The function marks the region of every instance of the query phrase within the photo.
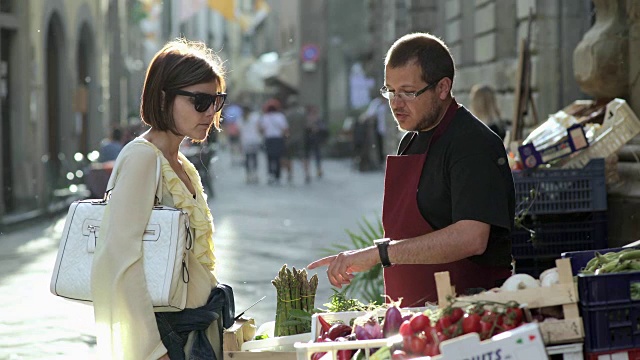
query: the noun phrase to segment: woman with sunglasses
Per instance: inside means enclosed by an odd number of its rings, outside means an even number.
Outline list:
[[[92,292],[97,333],[98,354],[104,359],[190,359],[190,354],[209,359],[222,359],[221,338],[223,316],[203,322],[202,307],[211,305],[214,292],[221,287],[214,275],[213,230],[212,218],[200,178],[195,168],[179,150],[180,144],[186,137],[196,142],[205,140],[211,128],[220,129],[220,111],[225,101],[225,81],[221,60],[202,43],[180,39],[168,43],[154,56],[147,70],[141,101],[140,111],[142,122],[150,127],[145,133],[128,143],[121,151],[112,174],[116,180],[104,215],[92,268]],[[182,209],[188,213],[194,242],[187,256],[189,276],[186,309],[180,312],[164,313],[154,311],[147,288],[142,261],[142,237],[154,203],[156,190],[156,170],[158,157],[161,161],[162,204]],[[231,293],[220,306],[233,312],[233,297]]]

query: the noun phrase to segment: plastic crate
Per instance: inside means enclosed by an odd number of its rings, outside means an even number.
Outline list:
[[[619,251],[623,248],[611,248],[586,251],[562,253],[563,257],[571,259],[572,270],[574,274],[578,274],[577,279],[581,310],[585,331],[585,350],[592,353],[606,351],[640,348],[640,299],[632,295],[631,288],[632,284],[640,283],[640,271],[593,275],[579,274],[580,269],[584,268],[590,259],[594,257],[596,251],[602,254]]]
[[[571,258],[572,272],[577,275],[579,295],[581,304],[588,307],[610,305],[630,305],[635,304],[640,305],[640,299],[635,299],[632,295],[631,290],[631,286],[636,283],[640,283],[640,271],[593,275],[587,275],[579,274],[580,269],[584,268],[590,259],[594,257],[596,251],[602,254],[609,252],[617,252],[624,248],[611,248],[609,249],[604,249],[576,252],[571,252],[563,253],[562,257]]]
[[[600,158],[591,160],[583,169],[546,169],[540,168],[528,170],[513,171],[517,208],[517,212],[524,212],[531,215],[556,214],[579,212],[590,212],[603,211],[607,209],[607,195],[604,159]],[[531,195],[533,190],[536,195],[534,199]]]
[[[613,351],[603,352],[585,353],[585,360],[640,360],[640,348],[636,349],[628,349],[625,351]]]
[[[541,273],[545,270],[555,267],[555,261],[558,257],[518,257],[514,256],[515,262],[515,272],[521,274],[527,274],[532,276],[538,278]]]
[[[610,305],[589,307],[587,306],[581,306],[581,312],[585,329],[585,337],[584,344],[586,352],[594,352],[640,348],[640,304],[620,304],[618,305]]]
[[[528,228],[535,231],[535,236],[532,240],[530,233],[523,229],[517,229],[512,234],[512,253],[516,258],[537,257],[547,257],[554,256],[559,258],[563,252],[596,249],[606,247],[608,242],[607,219],[607,212],[595,212],[592,213],[564,214],[559,216],[545,216],[534,219],[524,219],[523,224]]]

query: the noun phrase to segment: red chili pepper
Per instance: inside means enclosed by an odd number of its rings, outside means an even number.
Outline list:
[[[331,327],[331,326],[326,320],[321,317],[323,316],[318,315],[318,321],[319,321],[321,325],[322,333],[328,332]]]

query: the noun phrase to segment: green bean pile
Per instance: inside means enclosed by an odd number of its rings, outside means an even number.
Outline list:
[[[632,248],[628,248],[617,252],[609,252],[602,254],[595,252],[595,257],[590,260],[581,272],[583,274],[595,275],[602,274],[635,271],[640,271],[640,250]]]

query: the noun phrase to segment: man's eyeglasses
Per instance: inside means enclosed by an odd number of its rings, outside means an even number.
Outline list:
[[[172,90],[168,91],[175,94],[189,97],[193,98],[193,103],[196,111],[201,112],[206,112],[213,103],[215,113],[221,110],[225,102],[227,94],[225,93],[220,93],[213,95],[205,93],[194,93],[183,90],[176,89],[178,90]]]
[[[401,101],[409,101],[413,100],[420,95],[430,89],[436,86],[439,81],[436,81],[415,92],[401,92],[389,91],[385,85],[380,89],[380,93],[382,96],[390,101],[394,100],[397,96]]]

